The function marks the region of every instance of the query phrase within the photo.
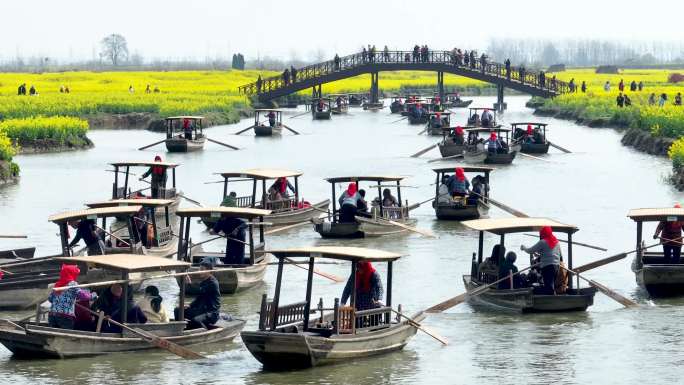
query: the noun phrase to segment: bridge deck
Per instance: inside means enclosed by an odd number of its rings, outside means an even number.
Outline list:
[[[462,58],[449,51],[430,51],[427,56],[414,58],[413,51],[391,51],[386,53],[377,51],[374,57],[360,53],[338,58],[338,62],[332,60],[308,66],[297,70],[296,76],[290,76],[286,83],[284,76],[275,76],[239,87],[239,93],[246,95],[256,95],[260,101],[267,101],[322,84],[369,73],[405,70],[443,72],[471,78],[498,85],[535,96],[553,97],[570,91],[568,83],[552,79],[542,79],[539,73],[527,73],[518,67],[511,67],[508,72],[504,64],[485,61],[484,66],[479,58],[466,64]]]

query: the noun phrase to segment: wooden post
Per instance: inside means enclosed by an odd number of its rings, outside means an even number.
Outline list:
[[[573,250],[572,237],[572,233],[568,232],[568,240],[567,238],[568,246],[568,268],[573,271],[573,253],[572,248]],[[568,286],[571,290],[573,286],[572,281],[572,277],[569,272]],[[579,282],[577,288],[579,289]]]
[[[255,179],[253,179],[252,195],[252,199],[251,206],[252,208],[256,207],[256,198],[257,184],[257,180]]]
[[[438,82],[438,91],[440,99],[440,103],[443,103],[444,99],[444,74],[441,70],[437,72]]]
[[[478,265],[482,263],[483,261],[483,257],[484,237],[484,232],[482,231],[479,232],[478,249]]]
[[[262,179],[262,209],[267,209],[266,203],[267,205],[266,184],[266,179]]]
[[[513,273],[512,270],[509,270],[509,287],[510,289],[514,289],[513,277]]]
[[[401,207],[402,207],[402,201],[401,190],[400,181],[398,181],[396,182],[397,186],[397,191],[398,197],[397,195],[398,202],[398,206]]]
[[[389,261],[387,264],[387,281],[386,302],[386,306],[391,308],[392,304],[392,289],[393,271],[392,266],[393,268],[393,261]],[[388,324],[390,323],[390,313],[385,313],[385,323]]]
[[[641,221],[637,221],[636,245],[637,254],[636,255],[636,260],[639,267],[643,266],[643,252],[642,248],[643,226],[643,222]]]
[[[184,318],[185,304],[185,296],[187,283],[186,280],[188,276],[183,276],[180,281],[179,303],[179,320],[175,320],[178,321],[184,321],[185,317]]]
[[[127,197],[128,185],[130,170],[130,166],[126,166],[125,178],[124,185],[123,194],[122,198],[126,198]],[[118,196],[114,198],[118,198]]]
[[[497,257],[499,267],[503,263],[504,255],[502,255],[502,251],[503,251],[505,246],[504,245],[505,236],[506,235],[502,234],[500,236],[500,245],[499,254]]]
[[[265,241],[265,237],[264,226],[259,226],[259,231],[260,243],[264,243]],[[264,219],[264,217],[263,216],[259,216],[259,223],[263,223]]]
[[[41,324],[40,323],[41,317],[41,303],[37,303],[39,304],[36,304],[35,323],[37,325]]]
[[[267,318],[267,294],[263,293],[265,294],[262,294],[262,298],[261,303],[259,315],[259,322],[258,326],[260,331],[264,331],[266,328],[265,322]]]
[[[149,239],[148,241],[148,245],[149,243],[150,247],[155,246],[159,246],[159,239],[158,228],[156,220],[156,210],[153,206],[151,209],[152,215],[152,221],[153,229],[154,241],[153,239],[151,243]],[[131,239],[132,241],[132,237],[128,237]],[[147,228],[147,226],[144,227]]]
[[[337,200],[335,192],[335,183],[333,182],[331,183],[332,189],[332,202],[333,208],[332,217],[332,221],[333,223],[337,222],[337,218],[335,214],[336,214],[337,210]]]
[[[122,301],[121,308],[121,319],[123,324],[127,323],[128,302],[128,296],[129,286],[127,282],[122,285],[123,286],[123,290],[121,300]],[[128,272],[123,272],[122,275],[122,280],[128,280]]]
[[[299,195],[298,180],[298,176],[296,176],[294,177],[295,185],[295,202],[299,202]]]
[[[311,304],[312,282],[313,278],[314,264],[314,257],[310,257],[309,261],[306,292],[306,299],[303,328],[306,332],[309,327],[309,323]]]
[[[440,183],[440,179],[443,174],[444,173],[437,172],[436,174],[435,193],[435,199],[436,201],[439,197],[439,191]]]
[[[65,257],[69,257],[70,255],[68,233],[68,229],[67,227],[68,225],[66,221],[63,222],[59,224],[60,232],[60,236],[62,247],[62,255]]]
[[[379,209],[380,217],[383,218],[383,200],[381,186],[381,182],[379,181],[378,180],[377,185],[379,201]]]
[[[356,279],[357,261],[352,261],[351,272],[351,280],[352,278],[351,287],[352,287],[350,299],[350,306],[354,309],[356,309],[355,304],[356,306]]]
[[[270,330],[274,331],[276,327],[278,315],[278,310],[280,293],[282,281],[283,265],[284,262],[283,257],[278,257],[278,267],[276,281],[275,291],[273,300],[271,306],[271,316],[270,323],[271,321]]]
[[[323,298],[321,297],[319,301],[318,308],[320,312],[320,318],[319,323],[322,324],[323,324],[324,319],[324,315]]]
[[[254,240],[253,231],[254,227],[252,226],[248,226],[249,242],[250,262],[250,264],[254,265],[255,261],[255,255]]]
[[[191,217],[188,217],[186,221],[186,225],[185,232],[183,236],[186,242],[185,243],[185,253],[187,256],[187,261],[191,263],[191,257],[192,251],[190,243],[190,235]]]
[[[339,298],[335,298],[334,300],[334,304],[333,325],[333,332],[335,335],[339,334]]]
[[[130,252],[131,254],[135,254],[135,244],[133,241],[133,234],[135,227],[133,221],[133,216],[129,216],[127,219],[127,226],[129,234],[129,246]]]
[[[175,190],[176,186],[176,171],[175,167],[173,168],[172,169],[172,186]],[[166,198],[166,196],[162,197],[165,198]]]
[[[179,235],[180,238],[178,242],[177,259],[179,260],[183,260],[187,261],[189,259],[187,255],[186,256],[183,248],[184,247],[183,243],[188,241],[183,237],[184,232],[185,218],[184,216],[180,216]]]
[[[112,195],[112,199],[116,199],[119,197],[117,196],[118,184],[119,168],[118,166],[114,166],[114,181]]]
[[[223,190],[223,198],[225,198],[228,194],[228,179],[230,179],[226,176],[224,177]]]

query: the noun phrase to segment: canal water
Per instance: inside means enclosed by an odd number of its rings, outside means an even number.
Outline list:
[[[162,352],[119,354],[71,360],[16,360],[0,346],[0,377],[3,383],[153,384],[168,383],[303,384],[403,383],[412,384],[454,383],[601,384],[650,383],[681,383],[682,366],[684,300],[651,301],[636,285],[629,258],[586,273],[590,277],[644,305],[639,310],[627,310],[599,293],[587,312],[555,315],[526,315],[493,313],[462,304],[442,314],[429,315],[424,323],[451,342],[445,347],[420,331],[401,352],[339,365],[285,373],[266,373],[237,338],[231,343],[218,344],[198,349],[211,357],[203,361],[186,361]],[[160,134],[141,130],[92,130],[89,135],[96,145],[91,150],[56,154],[17,156],[23,175],[20,183],[0,189],[0,233],[26,233],[29,240],[2,241],[0,249],[35,245],[40,256],[59,252],[58,227],[46,220],[51,213],[82,208],[84,203],[109,199],[113,177],[108,162],[128,160],[151,160],[159,153],[165,160],[182,163],[177,172],[178,187],[189,197],[207,204],[219,204],[223,188],[213,173],[259,167],[303,170],[300,186],[303,198],[313,203],[329,197],[331,187],[322,178],[349,175],[405,175],[403,198],[416,203],[434,195],[434,174],[430,168],[454,163],[426,161],[439,156],[436,149],[416,159],[408,156],[438,140],[434,137],[418,136],[421,126],[411,126],[386,110],[375,112],[352,109],[348,116],[334,116],[331,121],[312,121],[309,115],[288,118],[303,111],[288,111],[284,122],[303,134],[296,136],[286,133],[280,138],[256,138],[248,133],[238,136],[230,134],[251,124],[249,119],[230,126],[213,127],[205,131],[208,136],[243,148],[237,152],[208,142],[203,153],[167,154],[163,146],[137,152],[136,148],[160,139]],[[575,246],[574,261],[578,265],[635,247],[635,224],[625,216],[630,208],[669,206],[683,198],[663,181],[670,169],[669,160],[642,154],[620,144],[621,134],[615,130],[588,128],[561,120],[534,117],[521,96],[507,98],[508,108],[501,123],[540,120],[549,123],[548,139],[574,152],[566,155],[554,150],[541,161],[519,156],[511,166],[498,166],[491,178],[491,196],[532,216],[545,216],[580,227],[574,240],[609,248],[607,253]],[[477,246],[477,234],[453,223],[437,221],[429,203],[413,211],[418,227],[432,230],[439,239],[431,239],[415,234],[351,241],[322,240],[309,225],[267,238],[268,247],[288,247],[310,245],[353,245],[380,248],[407,255],[394,265],[394,301],[410,314],[465,291],[461,275],[469,273],[471,257]],[[275,268],[269,270],[264,285],[235,296],[224,296],[222,309],[248,321],[246,330],[255,330],[261,294],[273,294]],[[287,265],[281,304],[304,299],[306,271]],[[323,298],[327,308],[341,293],[344,285],[315,277],[313,299]],[[167,307],[172,307],[177,297],[175,281],[158,282]],[[507,237],[509,249],[519,250],[520,244],[531,245],[535,239],[522,236]],[[347,276],[349,265],[320,265],[322,271]],[[208,237],[200,225],[194,225],[193,241]],[[495,98],[476,98],[472,106],[491,106]],[[451,120],[465,123],[468,110],[458,110]],[[505,217],[509,214],[492,207],[490,217]],[[489,251],[496,239],[489,235],[484,242]],[[30,313],[2,313],[2,317],[19,317]],[[237,186],[238,195],[248,192],[247,184]],[[645,234],[649,236],[654,226],[646,226]],[[221,243],[205,248],[221,250]],[[519,267],[527,266],[520,254]],[[384,266],[377,266],[384,278]]]

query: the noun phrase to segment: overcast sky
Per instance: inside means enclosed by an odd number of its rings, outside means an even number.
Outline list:
[[[137,52],[146,58],[197,59],[208,57],[225,57],[235,52],[242,52],[249,58],[257,56],[313,58],[320,49],[327,55],[351,53],[360,49],[361,44],[370,43],[382,47],[385,43],[392,49],[407,49],[417,43],[440,49],[449,49],[455,46],[483,49],[491,37],[572,38],[596,38],[612,40],[684,40],[684,31],[681,20],[684,14],[684,1],[641,1],[575,0],[566,2],[527,0],[465,2],[461,1],[379,0],[291,1],[263,0],[61,0],[0,0],[0,61],[16,57],[45,56],[62,59],[90,59],[99,51],[99,41],[108,34],[119,33],[127,37],[130,53]]]

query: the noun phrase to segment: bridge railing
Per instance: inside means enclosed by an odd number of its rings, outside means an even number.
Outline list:
[[[456,55],[451,51],[434,51],[428,51],[426,55],[412,51],[376,51],[374,55],[367,52],[340,57],[338,62],[331,60],[307,66],[296,70],[295,74],[289,73],[287,79],[283,74],[245,85],[239,87],[239,93],[248,95],[268,93],[296,83],[316,79],[337,72],[353,69],[363,65],[378,63],[435,63],[453,66],[463,70],[468,70],[499,78],[518,82],[522,84],[556,93],[562,93],[569,92],[569,85],[565,82],[546,77],[543,82],[539,73],[521,72],[520,67],[510,67],[509,71],[504,64],[494,62],[482,61],[481,57],[467,58],[463,55]]]

